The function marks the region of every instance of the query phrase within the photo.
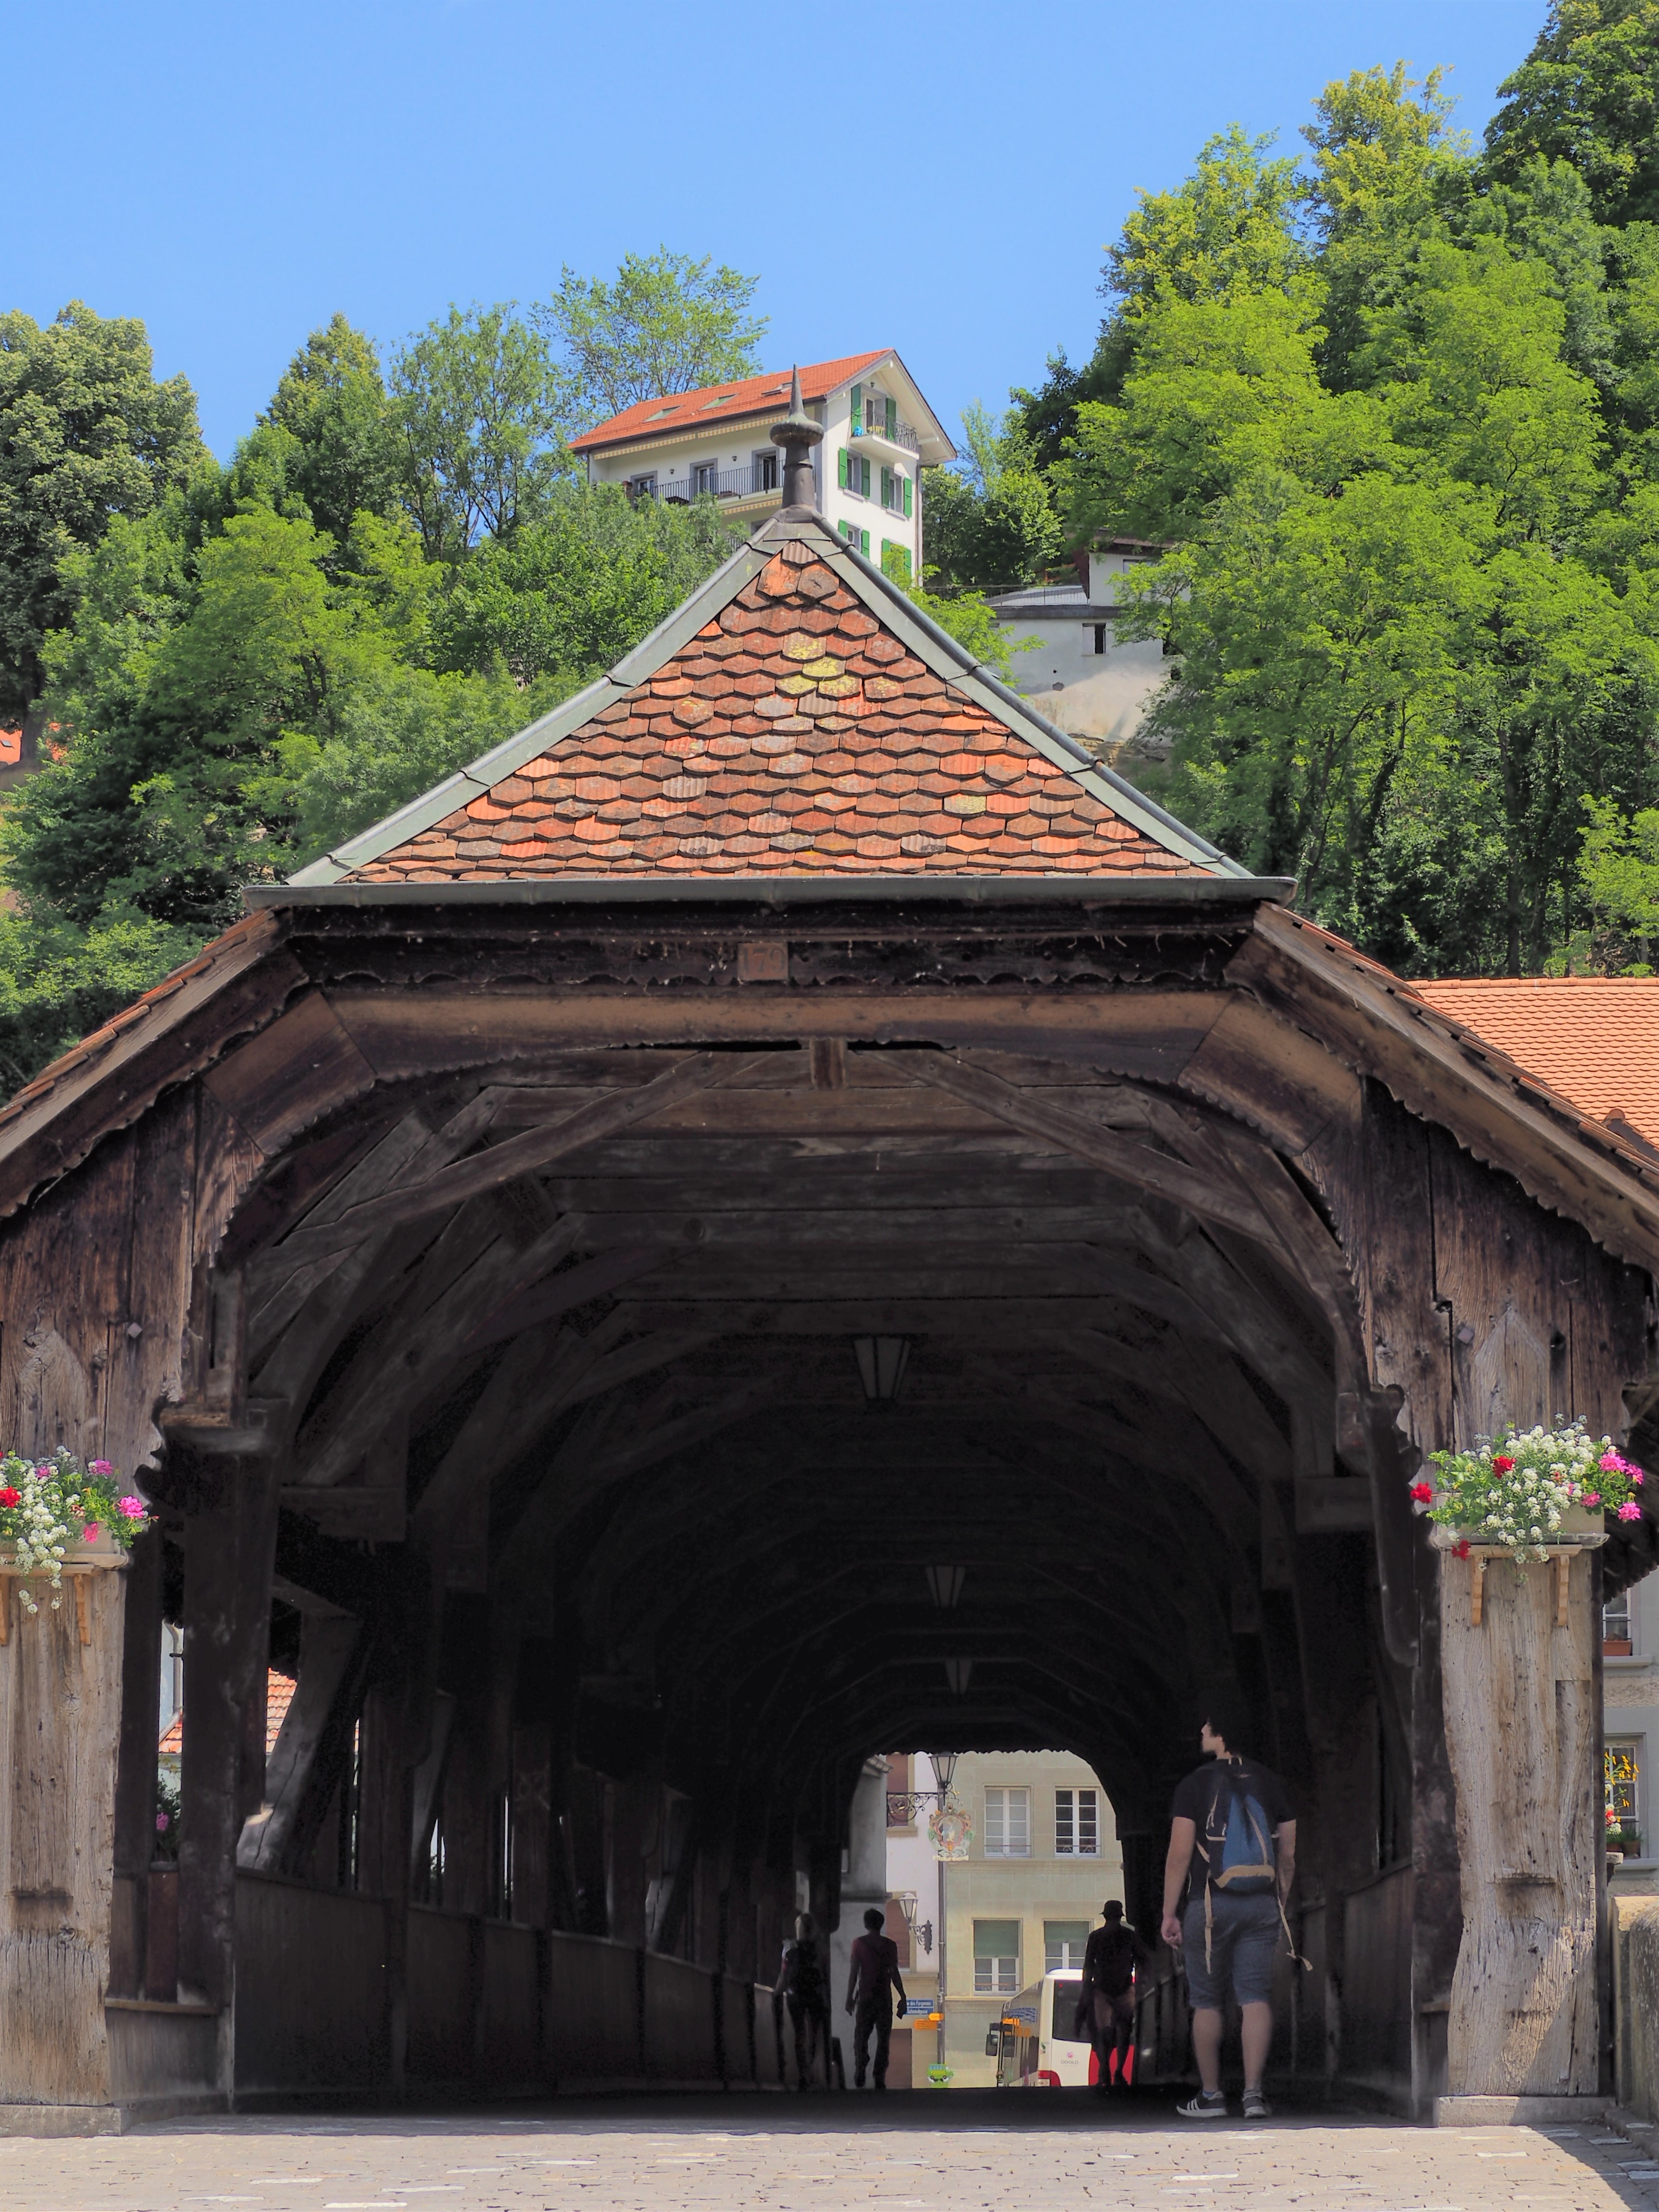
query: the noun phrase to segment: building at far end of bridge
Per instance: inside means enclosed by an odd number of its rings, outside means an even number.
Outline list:
[[[816,506],[839,535],[902,583],[908,583],[921,568],[921,470],[953,459],[956,450],[899,356],[889,348],[800,367],[802,402],[825,434],[816,452]],[[710,496],[733,524],[756,527],[779,508],[781,495],[781,456],[770,434],[790,404],[790,374],[781,372],[641,401],[574,440],[571,447],[586,463],[590,483],[621,484],[632,498],[683,504]]]

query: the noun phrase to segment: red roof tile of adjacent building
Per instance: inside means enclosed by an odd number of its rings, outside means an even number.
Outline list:
[[[272,1753],[293,1697],[295,1685],[291,1678],[270,1669],[267,1678],[266,1753]],[[159,1739],[158,1752],[159,1755],[178,1757],[182,1754],[184,1711],[180,1706]]]
[[[435,792],[295,878],[298,883],[514,880],[576,877],[915,874],[1120,877],[1240,872],[1222,856],[1103,769],[1011,696],[994,690],[955,646],[921,623],[908,599],[837,542],[821,521],[776,520],[677,616],[683,643],[646,641],[631,665]]]
[[[790,374],[766,374],[641,401],[570,441],[571,450],[583,453],[644,437],[663,435],[695,427],[712,427],[714,416],[725,420],[770,410],[780,402],[787,409],[790,390]],[[891,356],[890,348],[799,368],[803,401],[819,400],[844,383]]]
[[[1633,1130],[1650,1145],[1659,1146],[1659,978],[1546,978],[1449,979],[1420,982],[1411,987],[1436,1011],[1464,1024],[1596,1121]]]

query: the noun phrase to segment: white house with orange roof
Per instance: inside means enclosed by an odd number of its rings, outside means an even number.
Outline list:
[[[896,352],[884,349],[799,368],[804,404],[825,433],[817,453],[816,507],[841,537],[903,582],[920,570],[921,549],[921,470],[953,459],[956,450]],[[789,410],[790,375],[781,372],[642,401],[572,441],[572,449],[585,459],[590,482],[622,483],[632,497],[687,503],[698,496],[714,497],[737,523],[757,526],[780,506],[782,459],[769,434]]]

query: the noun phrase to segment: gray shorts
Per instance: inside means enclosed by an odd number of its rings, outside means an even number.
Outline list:
[[[1273,1892],[1235,1896],[1212,1893],[1210,1960],[1206,1960],[1206,1912],[1202,1893],[1188,1903],[1182,1918],[1183,1948],[1189,2002],[1192,2008],[1221,2009],[1229,1986],[1238,2004],[1271,2001],[1273,1963],[1280,1928],[1278,1902]]]

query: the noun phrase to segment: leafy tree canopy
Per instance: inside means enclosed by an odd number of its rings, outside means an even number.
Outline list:
[[[158,383],[143,325],[131,318],[104,319],[76,301],[44,329],[21,312],[0,315],[0,716],[25,719],[31,743],[38,728],[45,635],[68,618],[74,602],[63,570],[75,551],[97,544],[114,517],[143,515],[185,477],[202,453],[192,392],[182,375]]]
[[[1487,161],[1493,176],[1512,181],[1534,156],[1565,161],[1586,180],[1597,220],[1613,224],[1659,220],[1659,0],[1556,0],[1526,61],[1498,88],[1508,96],[1486,132]]]
[[[737,380],[761,373],[757,348],[769,323],[750,311],[759,281],[724,264],[672,253],[665,246],[651,256],[626,255],[614,280],[580,276],[568,267],[539,317],[561,349],[574,386],[575,411],[585,423],[597,422],[641,400]]]

